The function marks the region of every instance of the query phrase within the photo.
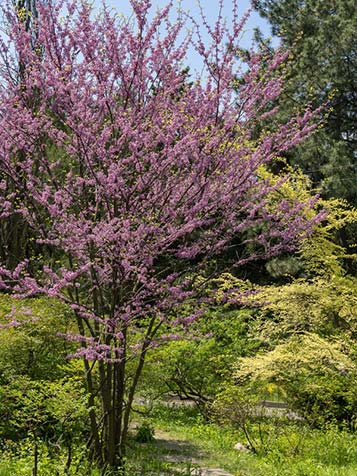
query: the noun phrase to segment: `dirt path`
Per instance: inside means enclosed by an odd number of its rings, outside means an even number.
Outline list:
[[[190,475],[195,476],[234,476],[221,468],[205,467],[204,459],[209,456],[202,449],[195,447],[190,443],[186,441],[176,439],[172,434],[158,429],[155,434],[155,443],[160,450],[162,450],[162,459],[171,462],[169,463],[186,464],[190,469]]]

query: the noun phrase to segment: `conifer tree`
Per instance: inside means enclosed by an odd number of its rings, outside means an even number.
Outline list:
[[[316,185],[322,185],[325,195],[348,199],[353,204],[357,204],[357,152],[356,148],[357,134],[356,125],[357,99],[355,86],[357,71],[357,44],[356,39],[357,17],[355,0],[257,0],[256,5],[258,12],[271,23],[273,35],[279,35],[284,46],[291,49],[292,57],[284,93],[280,99],[281,110],[288,114],[310,100],[316,104],[328,103],[326,111],[327,115],[324,128],[309,140],[289,153],[290,160],[301,167],[314,181]]]

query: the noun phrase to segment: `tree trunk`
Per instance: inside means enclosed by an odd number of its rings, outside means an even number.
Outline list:
[[[39,456],[38,449],[37,439],[35,436],[34,451],[34,464],[33,468],[32,473],[33,476],[38,476],[38,454]]]

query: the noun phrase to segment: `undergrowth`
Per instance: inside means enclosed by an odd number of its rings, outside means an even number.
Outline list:
[[[355,476],[357,472],[357,441],[356,434],[330,426],[320,430],[308,428],[303,422],[280,421],[272,419],[261,422],[252,422],[250,430],[256,441],[261,442],[256,453],[248,452],[244,453],[234,449],[236,442],[247,444],[243,431],[205,422],[194,408],[157,406],[153,409],[149,419],[147,415],[143,421],[137,420],[128,447],[127,471],[126,476],[190,476],[204,474],[202,468],[220,468],[236,476]],[[65,456],[60,454],[50,455],[43,443],[39,448],[39,459],[38,476],[99,476],[98,470],[87,465],[83,450],[77,448],[74,454],[70,471],[65,472]],[[0,476],[28,476],[32,474],[33,466],[33,450],[30,440],[21,445],[5,448],[0,461]],[[151,437],[139,443],[137,435],[143,433],[143,427]]]

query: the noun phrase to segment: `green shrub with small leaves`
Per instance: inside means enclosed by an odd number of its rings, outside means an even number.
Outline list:
[[[190,340],[182,340],[172,341],[153,351],[148,357],[147,365],[143,374],[140,392],[150,400],[167,395],[177,395],[183,400],[194,401],[202,413],[207,417],[207,409],[216,396],[231,378],[233,364],[238,356],[251,355],[256,352],[257,343],[248,337],[249,322],[251,318],[251,312],[247,310],[234,310],[221,306],[208,312],[204,319],[197,327],[195,336]]]
[[[254,357],[241,359],[237,364],[235,379],[238,384],[251,381],[261,385],[265,382],[272,382],[283,388],[287,399],[292,409],[294,409],[309,422],[317,427],[329,422],[346,423],[353,427],[357,413],[357,388],[355,384],[357,377],[357,366],[346,350],[343,342],[331,342],[314,334],[305,334],[292,337],[287,341],[278,345],[271,351],[258,354]]]

